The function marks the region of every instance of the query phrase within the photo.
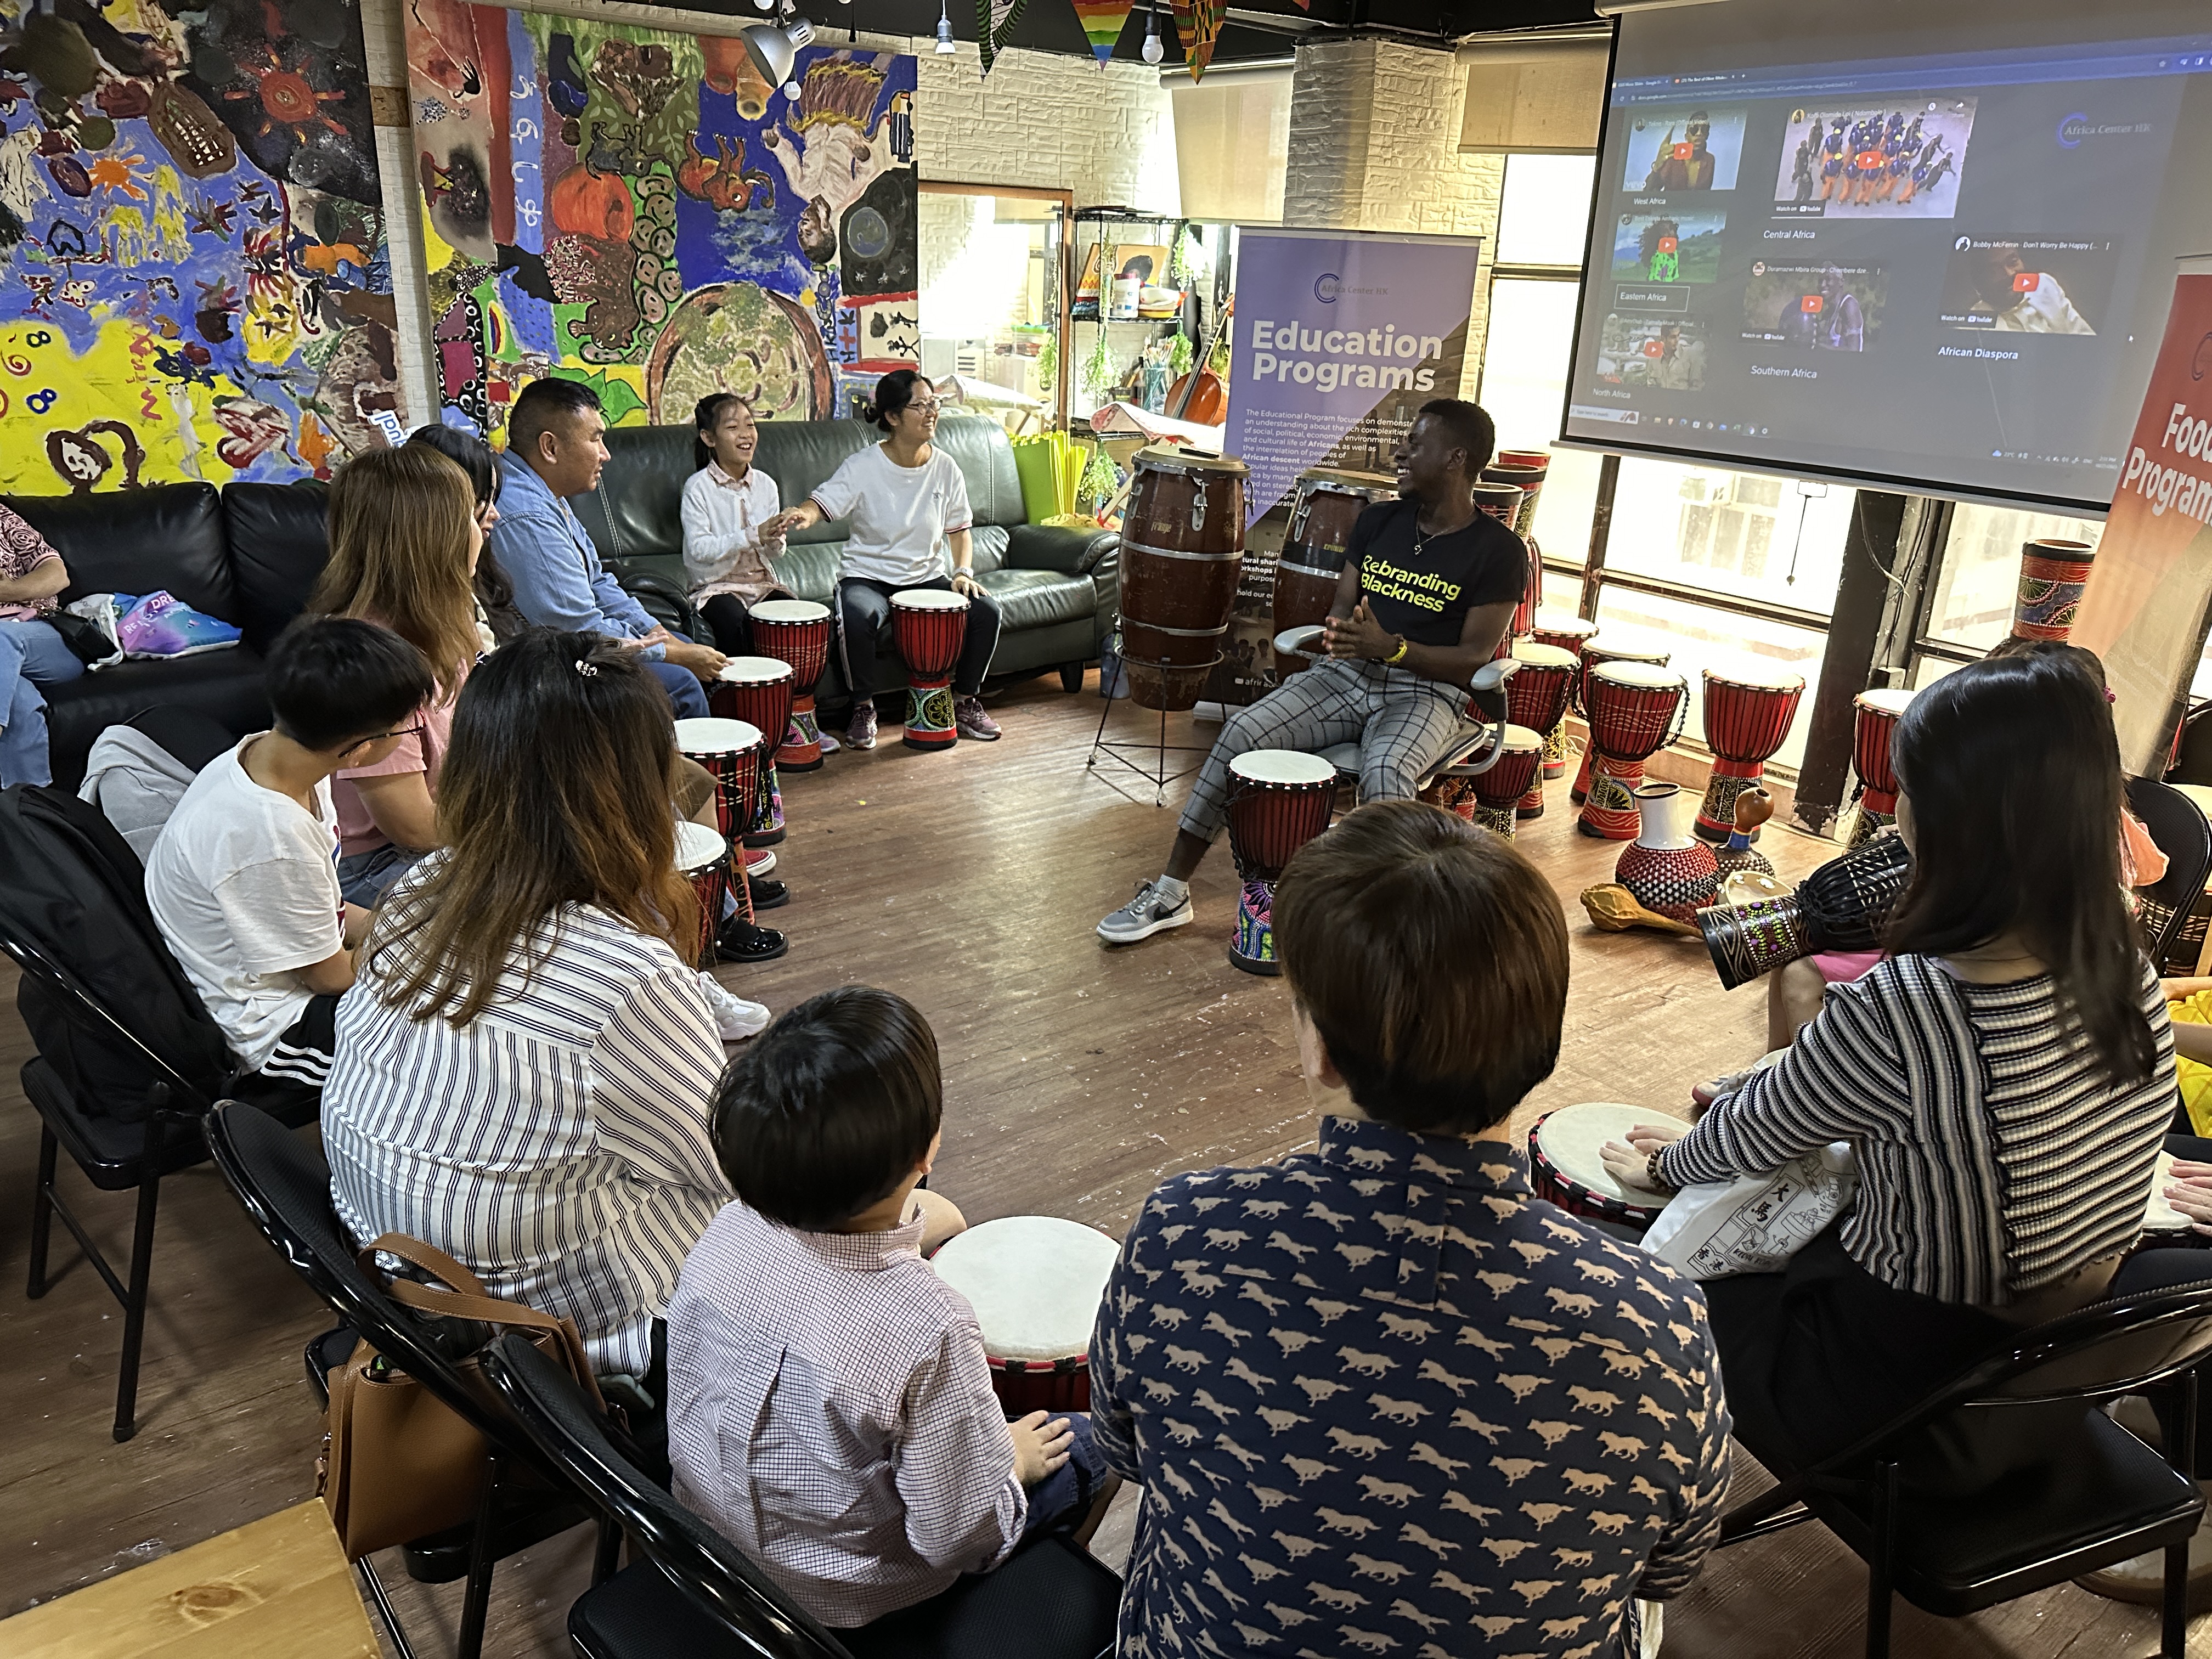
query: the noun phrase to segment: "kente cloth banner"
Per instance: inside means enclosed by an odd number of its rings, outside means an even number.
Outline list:
[[[325,477],[345,456],[402,441],[392,289],[360,14],[343,0],[207,0],[189,9],[143,0],[9,8],[15,23],[0,69],[0,489],[86,493],[173,481]]]
[[[1185,60],[1194,83],[1201,78],[1215,51],[1226,9],[1226,0],[1173,0],[1172,10],[1178,37],[1184,48]]]
[[[1026,6],[1026,0],[977,0],[979,40],[982,74],[987,76]]]
[[[2112,685],[2123,766],[2130,775],[2160,776],[2212,623],[2212,260],[2190,260],[2177,282],[2166,328],[2075,623],[2072,641],[2101,655]]]
[[[1133,0],[1073,0],[1073,7],[1091,48],[1102,68],[1111,59],[1127,19],[1133,8]]]
[[[584,382],[599,392],[610,423],[682,422],[705,394],[728,390],[750,400],[761,418],[825,419],[837,412],[839,373],[870,374],[919,362],[916,192],[912,115],[917,64],[911,56],[810,46],[797,54],[792,100],[760,76],[738,36],[701,36],[440,0],[410,0],[406,40],[441,419],[494,433],[524,384],[550,373]]]

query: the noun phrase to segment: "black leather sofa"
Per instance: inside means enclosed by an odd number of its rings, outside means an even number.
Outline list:
[[[1028,524],[1010,444],[1002,427],[988,417],[946,414],[940,421],[935,441],[961,465],[975,515],[974,561],[980,581],[1003,611],[1003,631],[990,670],[993,678],[1024,678],[1057,669],[1071,690],[1110,635],[1118,605],[1118,536],[1112,532]],[[696,470],[693,429],[689,425],[617,428],[606,434],[611,458],[596,495],[574,504],[609,569],[633,586],[643,576],[682,589],[680,497],[683,483]],[[775,480],[786,507],[799,502],[846,459],[881,436],[860,421],[763,423],[755,464]],[[830,604],[847,526],[834,520],[798,535],[774,565],[784,584],[800,598]],[[850,702],[834,654],[816,696],[825,708]]]

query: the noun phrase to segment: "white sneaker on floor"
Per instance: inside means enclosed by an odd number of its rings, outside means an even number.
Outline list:
[[[1187,925],[1194,918],[1194,908],[1188,890],[1179,900],[1170,902],[1161,895],[1155,882],[1142,883],[1132,902],[1102,920],[1096,931],[1107,944],[1119,945],[1133,944],[1159,932]]]
[[[758,1035],[770,1023],[771,1012],[766,1006],[742,999],[727,991],[709,974],[702,971],[697,975],[720,1035],[725,1042],[742,1041]]]

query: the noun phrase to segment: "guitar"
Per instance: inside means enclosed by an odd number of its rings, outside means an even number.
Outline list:
[[[1222,377],[1209,367],[1233,310],[1233,298],[1218,308],[1216,324],[1191,370],[1177,379],[1170,388],[1165,411],[1169,417],[1207,425],[1219,424],[1226,416],[1226,386]]]

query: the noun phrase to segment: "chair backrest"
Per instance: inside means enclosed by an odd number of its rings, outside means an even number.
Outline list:
[[[261,1233],[338,1316],[382,1355],[422,1385],[503,1451],[543,1468],[535,1439],[477,1389],[440,1349],[433,1323],[398,1306],[361,1266],[331,1205],[330,1172],[320,1152],[264,1110],[248,1103],[224,1099],[207,1115],[205,1133],[215,1161]]]
[[[544,1457],[589,1501],[623,1526],[641,1551],[683,1592],[763,1659],[851,1659],[847,1650],[731,1543],[647,1477],[617,1449],[576,1383],[517,1333],[501,1337],[484,1355],[483,1367],[502,1398],[537,1443]]]
[[[2131,778],[2126,781],[2127,802],[2169,861],[2166,876],[2142,890],[2145,921],[2156,921],[2156,932],[2148,941],[2154,964],[2161,964],[2212,875],[2212,826],[2195,801],[2172,786],[2150,779]]]

